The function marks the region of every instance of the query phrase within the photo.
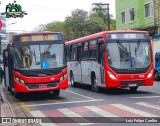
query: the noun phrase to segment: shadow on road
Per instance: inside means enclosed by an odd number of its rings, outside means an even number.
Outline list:
[[[128,94],[126,95],[131,94],[153,94],[153,92],[138,90],[138,88],[136,92],[131,92],[129,88],[110,88],[112,89],[101,88],[100,91],[100,93],[108,95],[124,95]],[[71,87],[70,85],[70,88],[77,88],[78,90],[78,88],[83,90],[87,90],[91,92],[94,92],[91,90],[91,86],[87,85],[82,85],[78,84],[80,85],[76,85],[76,87]]]

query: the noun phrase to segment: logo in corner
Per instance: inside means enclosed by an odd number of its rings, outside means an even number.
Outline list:
[[[28,14],[24,11],[22,11],[22,6],[20,4],[16,4],[16,1],[15,1],[11,4],[10,2],[7,6],[6,4],[6,9],[4,13],[2,13],[2,15],[6,15],[6,18],[23,18],[25,14],[26,15]]]

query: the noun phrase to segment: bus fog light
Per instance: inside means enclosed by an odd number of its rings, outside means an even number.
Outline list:
[[[63,79],[63,76],[61,77],[60,78],[60,83]]]
[[[107,71],[108,74],[110,78],[116,80],[116,77],[109,71]]]
[[[148,75],[147,78],[151,78],[153,74],[153,68]]]

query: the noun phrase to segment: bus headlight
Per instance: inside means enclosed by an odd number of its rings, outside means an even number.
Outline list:
[[[21,84],[25,85],[23,84],[25,84],[24,80],[21,79],[17,77],[15,77],[15,80]]]
[[[15,79],[18,83],[19,82],[19,78],[15,77]]]
[[[109,71],[107,71],[108,74],[111,79],[116,80],[116,77]]]
[[[64,74],[64,75],[60,77],[60,82],[64,80],[66,78],[67,74]]]
[[[65,74],[63,75],[64,79],[66,78],[67,74]]]
[[[25,84],[24,80],[20,79],[19,82],[24,85]]]
[[[63,81],[63,76],[60,77],[60,82]]]
[[[147,78],[151,78],[153,74],[153,68],[148,75]]]

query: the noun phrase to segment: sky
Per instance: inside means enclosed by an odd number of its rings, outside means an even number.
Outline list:
[[[78,9],[80,9],[84,10],[88,12],[91,11],[93,2],[94,3],[109,3],[110,7],[110,14],[112,14],[115,18],[115,0],[16,0],[16,3],[21,5],[22,9],[22,11],[27,11],[25,12],[29,15],[24,15],[24,17],[22,18],[7,18],[7,26],[6,26],[8,33],[9,31],[18,32],[24,32],[31,31],[37,26],[41,24],[45,24],[49,23],[53,21],[64,21],[65,17],[69,16],[71,15],[71,11]],[[0,13],[5,12],[6,6],[7,5],[14,2],[14,0],[0,0],[1,4],[0,5]]]

